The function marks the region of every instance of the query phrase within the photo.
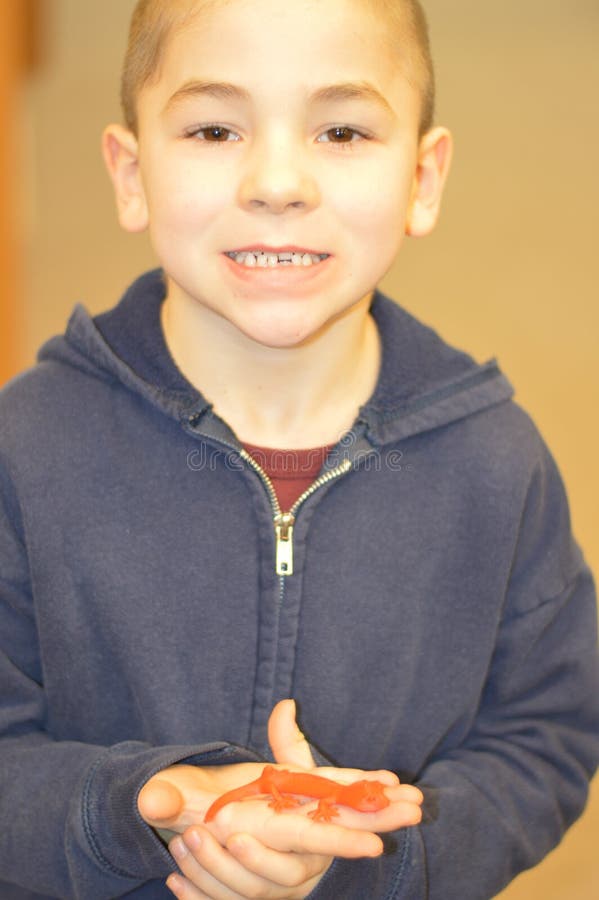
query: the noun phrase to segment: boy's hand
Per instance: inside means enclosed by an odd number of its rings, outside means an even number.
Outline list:
[[[309,746],[296,725],[294,701],[282,701],[273,711],[269,724],[269,738],[275,760],[281,765],[313,770],[326,777],[345,783],[366,777],[385,782],[391,805],[376,813],[359,813],[341,806],[334,824],[316,822],[305,815],[314,806],[310,804],[292,812],[274,813],[263,799],[225,806],[209,825],[202,825],[205,812],[216,796],[255,779],[262,771],[264,763],[251,763],[217,767],[175,766],[156,774],[143,789],[139,798],[140,812],[149,825],[184,833],[171,842],[170,848],[185,878],[172,875],[167,884],[180,900],[233,900],[237,898],[258,897],[280,900],[306,897],[322,878],[336,856],[350,858],[378,856],[382,851],[382,842],[376,833],[419,823],[422,796],[416,787],[398,785],[398,780],[392,773],[330,768],[315,768]]]

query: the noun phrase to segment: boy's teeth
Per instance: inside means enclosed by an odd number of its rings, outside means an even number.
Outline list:
[[[326,258],[327,254],[316,255],[287,252],[282,252],[278,254],[271,254],[258,251],[252,252],[243,252],[227,254],[239,264],[249,267],[273,268],[279,265],[310,266],[319,262]]]

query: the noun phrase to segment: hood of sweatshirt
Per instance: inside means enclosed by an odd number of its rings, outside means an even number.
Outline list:
[[[370,399],[360,410],[356,426],[371,447],[377,447],[443,426],[510,399],[514,391],[494,360],[480,365],[469,355],[448,345],[429,327],[423,324],[377,289],[373,297],[371,311],[381,335],[382,357],[378,381]],[[64,335],[53,338],[44,345],[39,354],[39,361],[53,361],[107,381],[118,382],[173,418],[197,424],[203,417],[212,420],[211,432],[218,421],[208,400],[192,386],[178,369],[168,350],[160,322],[160,310],[166,291],[162,270],[154,270],[143,275],[132,284],[115,308],[94,318],[80,304],[75,308]],[[225,439],[235,442],[234,436],[229,432]]]

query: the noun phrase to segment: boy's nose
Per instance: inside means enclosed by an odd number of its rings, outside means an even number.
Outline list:
[[[290,209],[308,210],[317,206],[320,200],[320,193],[315,178],[310,172],[306,152],[287,141],[280,140],[260,143],[254,147],[239,187],[238,199],[242,207],[252,211],[261,210],[275,214],[281,214]]]

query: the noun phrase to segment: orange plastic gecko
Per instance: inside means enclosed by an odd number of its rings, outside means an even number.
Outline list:
[[[299,806],[302,802],[296,796],[319,798],[319,807],[307,814],[316,821],[329,821],[339,814],[334,805],[343,805],[359,811],[372,812],[380,810],[389,805],[390,801],[384,791],[385,785],[378,781],[360,780],[350,784],[342,784],[318,775],[278,769],[270,765],[266,765],[260,777],[254,781],[221,795],[208,809],[204,821],[208,822],[213,819],[222,807],[229,803],[268,794],[272,797],[269,805],[278,811]]]

